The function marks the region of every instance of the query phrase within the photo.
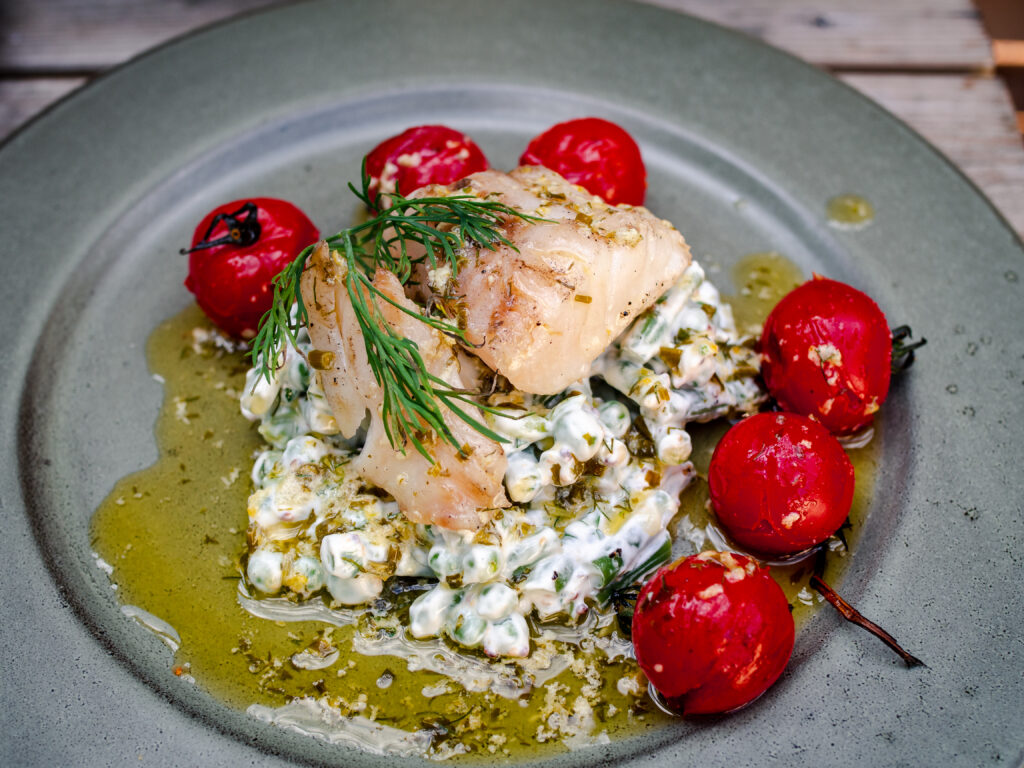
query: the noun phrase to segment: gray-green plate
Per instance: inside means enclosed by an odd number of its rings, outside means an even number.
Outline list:
[[[909,376],[897,384],[885,408],[883,458],[868,523],[842,586],[848,596],[929,664],[910,671],[875,640],[822,610],[801,633],[791,665],[779,683],[755,705],[728,718],[676,725],[552,761],[552,765],[1018,765],[1024,743],[1021,456],[1024,452],[1024,268],[1021,243],[980,194],[936,152],[890,115],[822,73],[760,43],[680,15],[617,2],[309,2],[239,19],[165,46],[111,73],[51,110],[0,148],[3,360],[0,566],[5,593],[0,612],[3,765],[278,765],[291,761],[364,767],[384,761],[259,723],[172,676],[165,646],[119,613],[116,596],[90,556],[88,519],[115,480],[154,461],[153,426],[163,391],[148,373],[142,350],[150,330],[191,301],[182,284],[187,263],[175,253],[203,212],[223,200],[263,193],[295,200],[328,232],[342,227],[356,211],[342,187],[357,175],[359,158],[382,138],[416,123],[446,122],[473,135],[496,167],[512,167],[528,137],[564,118],[597,114],[621,123],[639,139],[650,170],[648,207],[679,225],[701,260],[723,266],[716,281],[727,283],[728,265],[750,251],[780,250],[803,267],[856,285],[876,298],[894,324],[907,322],[930,341]],[[864,195],[878,211],[873,225],[855,233],[827,226],[825,201],[841,192]]]

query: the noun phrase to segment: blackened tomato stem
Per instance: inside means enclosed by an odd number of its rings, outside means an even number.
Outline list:
[[[924,662],[904,650],[891,635],[879,626],[866,618],[854,608],[817,575],[811,575],[810,586],[817,591],[848,621],[863,628],[880,639],[900,656],[908,667],[927,666]]]
[[[894,374],[904,371],[913,365],[915,358],[915,350],[927,344],[926,339],[922,338],[916,341],[910,341],[913,337],[913,333],[909,325],[903,325],[896,328],[891,329],[892,341],[892,348],[891,369]]]
[[[232,244],[242,247],[247,247],[257,242],[261,234],[261,226],[258,220],[258,208],[251,200],[234,212],[217,214],[212,220],[201,241],[190,248],[179,250],[182,255],[218,246]],[[216,227],[223,222],[227,228],[228,234],[215,240],[209,239]]]

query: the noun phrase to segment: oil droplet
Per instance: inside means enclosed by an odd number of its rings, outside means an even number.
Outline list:
[[[769,251],[747,254],[735,265],[731,275],[736,291],[735,295],[723,297],[732,305],[737,328],[741,334],[759,335],[763,324],[769,313],[782,297],[806,280],[798,266],[778,252]]]
[[[862,229],[870,224],[874,218],[874,208],[868,200],[858,195],[844,194],[831,198],[828,202],[826,208],[828,223],[837,229],[852,230]]]
[[[946,387],[946,391],[950,394],[955,394],[958,392],[958,388],[956,384],[951,384]]]

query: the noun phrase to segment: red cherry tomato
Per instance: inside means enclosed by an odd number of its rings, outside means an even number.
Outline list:
[[[844,450],[835,437],[822,426],[802,416],[788,413],[760,413],[744,419],[730,429],[715,448],[710,465],[709,482],[712,505],[720,523],[739,545],[758,552],[776,555],[794,554],[821,543],[835,532],[848,516],[854,492],[854,470]]]
[[[374,203],[379,195],[398,191],[405,195],[429,184],[450,184],[470,174],[485,170],[490,166],[480,148],[467,136],[444,125],[425,125],[413,127],[382,142],[366,156],[366,169],[370,179],[370,197]]]
[[[598,118],[582,118],[555,125],[533,139],[519,160],[521,165],[540,165],[555,171],[573,183],[579,185],[613,205],[625,203],[638,206],[643,204],[646,188],[646,172],[639,148],[631,136],[617,124]]]
[[[669,705],[684,714],[726,713],[750,703],[770,687],[783,672],[793,649],[795,628],[786,598],[765,567],[761,567],[750,557],[732,553],[703,552],[662,568],[642,589],[637,601],[632,624],[632,637],[638,664]]]
[[[255,337],[261,317],[271,307],[273,296],[272,279],[308,245],[319,238],[318,230],[305,214],[289,202],[271,198],[253,198],[224,204],[209,212],[196,228],[189,251],[189,273],[184,285],[195,295],[198,304],[215,324],[229,334],[246,339]]]
[[[853,434],[868,426],[888,394],[891,369],[892,337],[884,314],[867,295],[843,283],[818,277],[786,294],[767,318],[759,345],[763,357],[762,374],[768,390],[784,409],[808,416],[838,435]]]

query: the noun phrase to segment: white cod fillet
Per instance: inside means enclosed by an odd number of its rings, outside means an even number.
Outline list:
[[[353,461],[352,469],[372,484],[389,491],[410,521],[455,529],[476,529],[487,522],[495,508],[509,506],[502,484],[507,462],[500,445],[485,437],[442,406],[445,422],[468,455],[462,457],[450,444],[432,435],[421,439],[436,463],[432,465],[410,444],[405,445],[405,455],[390,446],[381,416],[382,392],[367,361],[365,346],[344,282],[343,271],[330,256],[328,245],[322,241],[312,253],[302,277],[301,291],[309,313],[308,331],[317,350],[333,354],[320,356],[320,378],[329,404],[343,434],[351,438],[369,410],[370,426],[360,455]],[[428,370],[457,388],[476,387],[472,365],[462,366],[454,344],[440,333],[383,301],[377,301],[386,320],[397,333],[416,342]],[[391,299],[415,311],[417,307],[406,298],[401,285],[392,273],[378,269],[373,284]],[[466,411],[482,421],[480,411],[466,404]]]
[[[553,222],[532,223],[513,218],[499,230],[519,251],[499,243],[494,252],[471,242],[461,253],[457,278],[444,285],[444,275],[432,274],[432,289],[454,301],[472,351],[489,367],[504,375],[516,389],[537,394],[553,394],[586,376],[591,364],[634,318],[676,282],[692,259],[683,236],[667,221],[659,219],[643,207],[611,206],[548,169],[525,165],[508,174],[491,170],[473,174],[451,186],[427,186],[412,197],[471,193]]]

